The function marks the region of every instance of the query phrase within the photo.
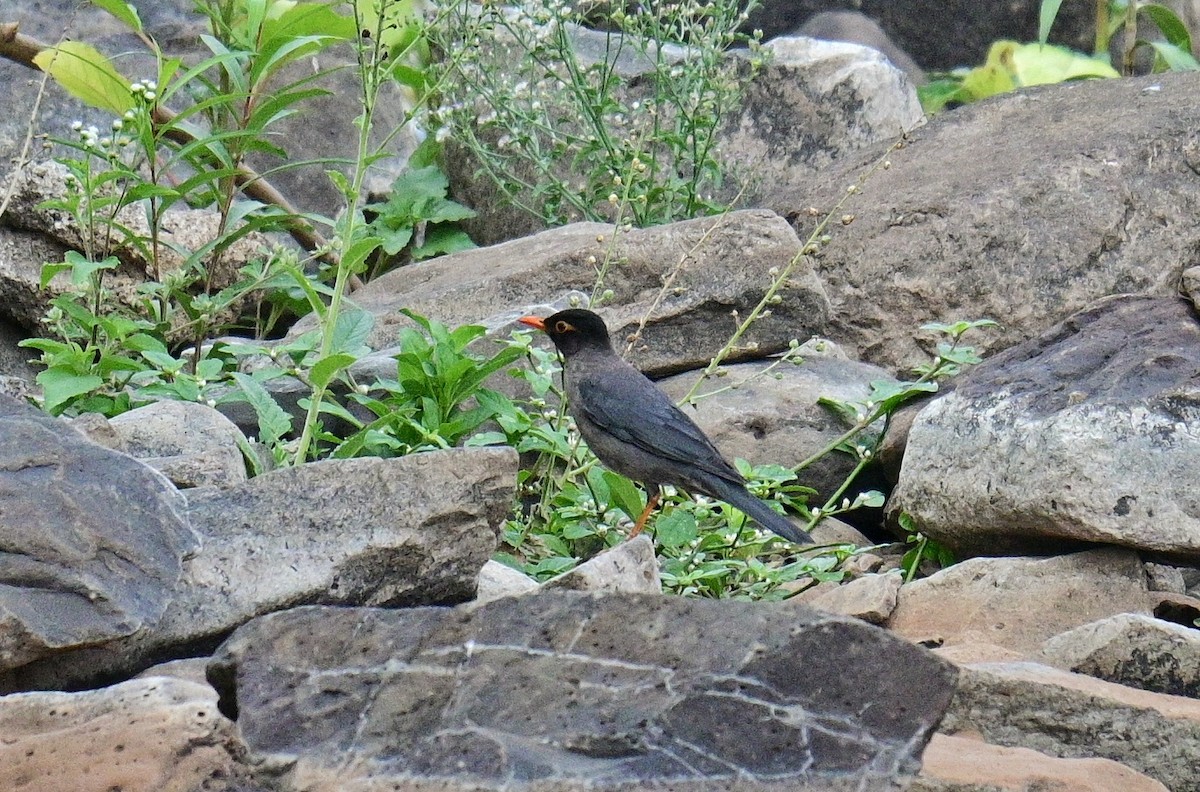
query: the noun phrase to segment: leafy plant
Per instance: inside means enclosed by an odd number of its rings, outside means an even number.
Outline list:
[[[454,0],[444,24],[434,28],[437,47],[445,53],[467,52],[471,56],[447,64],[445,99],[436,116],[443,132],[465,147],[509,201],[553,226],[578,219],[626,221],[643,226],[720,212],[724,207],[710,197],[726,178],[716,144],[716,132],[740,98],[741,68],[757,69],[763,58],[756,46],[745,65],[725,55],[727,48],[746,39],[737,32],[747,15],[734,0],[668,2],[659,0],[618,9],[607,16],[602,45],[586,55],[579,43],[585,12],[563,2],[527,0],[514,7]],[[631,63],[646,74],[632,78]]]
[[[368,204],[365,210],[374,216],[366,226],[365,233],[381,239],[380,248],[392,261],[404,251],[415,261],[472,248],[474,244],[456,222],[476,216],[475,212],[447,197],[449,181],[439,166],[432,165],[416,168],[410,167],[393,182],[388,201]],[[384,267],[377,266],[371,276],[379,274]]]
[[[1187,27],[1169,7],[1158,3],[1121,0],[1096,0],[1095,46],[1094,55],[1088,55],[1046,42],[1061,5],[1061,0],[1042,0],[1039,13],[1039,43],[1000,41],[992,45],[985,63],[975,68],[963,69],[940,75],[917,90],[925,112],[935,113],[949,106],[968,103],[1023,87],[1056,83],[1083,78],[1112,78],[1133,73],[1137,52],[1146,50],[1153,54],[1152,72],[1198,70],[1200,64],[1192,54],[1192,39]],[[1138,19],[1143,16],[1151,22],[1162,36],[1162,41],[1138,38]],[[1110,45],[1117,33],[1123,31],[1126,44],[1118,56],[1110,56]]]

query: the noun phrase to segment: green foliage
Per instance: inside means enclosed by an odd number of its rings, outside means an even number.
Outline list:
[[[904,533],[906,543],[913,545],[902,557],[901,564],[905,582],[911,582],[917,575],[923,562],[928,561],[936,568],[944,568],[956,562],[953,553],[918,530],[914,518],[906,512],[902,512],[898,519],[899,526]]]
[[[1200,62],[1192,55],[1192,34],[1171,8],[1160,3],[1119,0],[1097,3],[1094,55],[1090,56],[1047,43],[1062,0],[1042,0],[1039,12],[1039,42],[1027,44],[1009,41],[994,42],[984,65],[937,76],[917,91],[927,113],[935,113],[950,105],[964,104],[1023,87],[1055,83],[1082,78],[1110,78],[1132,74],[1136,53],[1147,49],[1153,56],[1151,68],[1153,72],[1198,70]],[[1162,37],[1162,41],[1139,37],[1138,18],[1149,20]],[[1124,31],[1126,44],[1122,53],[1110,60],[1110,43],[1119,31]]]
[[[445,132],[466,147],[510,202],[554,226],[579,219],[618,220],[642,227],[722,211],[725,207],[711,197],[727,177],[716,147],[716,132],[738,104],[745,73],[759,67],[763,54],[754,45],[751,58],[742,64],[726,55],[728,47],[747,40],[736,31],[747,15],[733,0],[667,2],[658,0],[614,11],[606,18],[603,51],[584,53],[574,43],[586,12],[563,2],[528,0],[514,7],[453,0],[444,23],[434,28],[435,43],[446,55],[444,100],[436,117]],[[638,78],[628,76],[631,62],[646,72]]]
[[[382,251],[390,257],[395,257],[405,250],[413,261],[473,248],[475,244],[455,223],[475,216],[475,212],[447,198],[449,181],[438,165],[427,166],[406,170],[393,184],[388,201],[369,204],[365,209],[375,217],[365,226],[364,233],[380,238]]]

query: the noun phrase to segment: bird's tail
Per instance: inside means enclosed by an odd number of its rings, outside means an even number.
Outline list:
[[[723,479],[717,479],[705,483],[716,486],[709,486],[712,495],[738,508],[764,527],[796,544],[813,544],[814,540],[808,533],[795,527],[787,518],[774,511],[763,501],[752,494],[742,485]]]

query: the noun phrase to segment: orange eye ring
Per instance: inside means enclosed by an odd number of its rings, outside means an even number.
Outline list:
[[[554,328],[555,332],[561,334],[566,333],[574,329],[567,321],[560,320],[555,323]]]

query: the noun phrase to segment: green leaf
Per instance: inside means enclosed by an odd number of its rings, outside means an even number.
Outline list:
[[[356,356],[344,353],[337,353],[328,356],[316,362],[309,373],[309,379],[315,388],[326,388],[333,379],[343,370],[357,360]]]
[[[1191,37],[1186,25],[1175,13],[1172,9],[1164,5],[1156,3],[1139,3],[1138,12],[1148,16],[1159,29],[1168,44],[1181,51],[1190,57],[1192,46]]]
[[[684,509],[676,508],[662,515],[656,520],[654,525],[655,537],[660,544],[667,548],[677,548],[688,544],[697,538],[699,534],[697,521],[693,515]]]
[[[1149,46],[1153,49],[1156,55],[1156,71],[1168,70],[1173,71],[1193,71],[1200,70],[1200,62],[1189,52],[1177,46],[1162,42],[1148,42]],[[1160,62],[1163,68],[1157,68]]]
[[[143,27],[136,8],[122,0],[92,0],[93,4],[103,9],[123,23],[133,31],[139,33],[143,32]]]
[[[72,399],[100,388],[103,384],[103,379],[93,374],[81,374],[67,366],[53,366],[37,374],[36,381],[43,388],[44,410],[55,415],[59,415]]]
[[[339,315],[331,340],[331,352],[344,353],[360,357],[370,351],[367,340],[374,325],[374,315],[367,311],[357,308],[349,308],[343,310]]]
[[[81,42],[65,41],[59,45],[42,50],[33,58],[34,63],[74,96],[87,104],[107,111],[119,117],[134,106],[129,80],[119,73],[109,60],[92,46]]]
[[[232,375],[246,399],[256,412],[261,441],[268,446],[275,446],[292,430],[292,418],[274,399],[259,382],[251,376],[235,371]]]
[[[1042,0],[1039,15],[1039,31],[1038,38],[1041,43],[1047,43],[1051,28],[1057,16],[1062,0]]]
[[[630,480],[611,471],[605,471],[603,475],[605,481],[608,485],[613,504],[627,515],[631,521],[635,521],[640,517],[645,505],[640,492]]]
[[[427,230],[424,243],[412,251],[413,260],[423,260],[437,256],[450,254],[478,247],[463,230],[455,227],[435,226]]]

